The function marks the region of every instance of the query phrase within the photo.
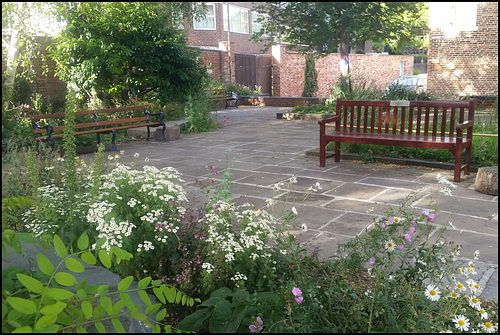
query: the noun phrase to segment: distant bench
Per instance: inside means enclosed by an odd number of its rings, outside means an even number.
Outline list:
[[[150,136],[150,127],[163,127],[162,136],[162,140],[166,143],[165,130],[166,126],[163,120],[165,116],[163,112],[152,114],[147,111],[147,106],[135,106],[131,107],[109,108],[108,109],[79,111],[75,112],[75,117],[88,115],[88,119],[80,122],[75,122],[74,129],[75,129],[74,136],[95,133],[97,136],[97,143],[100,144],[100,133],[112,133],[112,145],[113,150],[117,150],[115,142],[116,130],[133,128],[146,126],[148,131],[147,141]],[[66,113],[55,113],[51,114],[42,114],[30,116],[33,132],[36,142],[36,148],[38,153],[40,141],[49,141],[53,151],[55,144],[54,139],[63,137],[65,126],[50,124],[58,120],[64,120]],[[116,113],[134,110],[144,110],[144,116],[136,117],[125,117],[109,120],[104,120],[102,115],[116,115]],[[38,122],[43,119],[48,121],[46,126],[39,126]],[[151,121],[151,116],[158,117],[158,121]]]
[[[319,120],[320,130],[320,166],[324,168],[326,158],[334,157],[336,163],[340,161],[340,146],[341,142],[425,148],[447,149],[455,156],[454,181],[459,182],[462,169],[465,175],[469,175],[471,170],[471,154],[474,118],[474,100],[464,101],[355,101],[343,100],[339,98],[337,102],[335,116]],[[326,147],[330,141],[335,143],[334,153],[326,156]],[[462,166],[462,152],[465,148],[465,164]],[[327,131],[327,126],[331,126],[333,131]]]
[[[214,101],[225,101],[225,108],[230,107],[234,107],[238,108],[238,100],[239,100],[237,92],[228,92],[226,89],[222,88],[220,89],[208,89],[204,91],[208,93],[209,98],[213,100]]]

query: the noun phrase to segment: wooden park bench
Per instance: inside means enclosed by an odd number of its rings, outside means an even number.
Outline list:
[[[225,108],[230,107],[234,107],[238,108],[238,100],[239,100],[237,92],[230,92],[223,88],[219,88],[221,89],[209,89],[204,91],[208,93],[210,99],[214,101],[220,101],[220,102],[224,101],[225,103]]]
[[[116,130],[147,126],[147,141],[150,137],[150,127],[163,127],[162,136],[162,140],[166,142],[165,132],[166,126],[163,120],[165,116],[163,112],[152,114],[147,111],[147,106],[135,106],[131,107],[124,107],[95,110],[79,111],[75,112],[75,118],[79,116],[85,116],[79,119],[89,118],[86,120],[74,123],[74,136],[95,133],[97,136],[97,143],[100,144],[100,133],[112,133],[112,142],[111,146],[113,150],[117,150],[115,142],[116,134]],[[60,123],[65,117],[65,113],[55,113],[51,114],[42,114],[30,116],[33,132],[36,142],[36,148],[38,153],[40,141],[49,141],[53,151],[55,144],[54,139],[63,137],[65,126],[59,125],[55,125],[56,122]],[[135,110],[144,110],[144,116],[136,117],[126,117],[116,118],[116,115],[121,112],[132,111]],[[39,125],[40,120],[46,120],[47,125],[41,126]],[[158,117],[158,121],[151,121],[151,116]],[[104,118],[104,115],[110,116],[113,115],[114,119]]]
[[[334,157],[336,163],[340,161],[340,142],[398,146],[423,148],[444,149],[448,150],[455,156],[454,175],[454,181],[459,182],[462,169],[465,175],[469,175],[471,170],[471,154],[474,118],[474,100],[464,101],[355,101],[343,100],[339,98],[337,102],[335,116],[319,120],[320,130],[320,166],[324,168],[326,158]],[[326,147],[330,141],[335,143],[334,153],[326,156]],[[465,148],[465,164],[462,166],[462,152]],[[327,131],[331,127],[333,131]]]

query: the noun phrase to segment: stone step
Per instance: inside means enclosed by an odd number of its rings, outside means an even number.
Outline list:
[[[495,196],[498,195],[498,166],[491,166],[489,167],[480,167],[477,173],[475,185],[475,191],[486,194]]]

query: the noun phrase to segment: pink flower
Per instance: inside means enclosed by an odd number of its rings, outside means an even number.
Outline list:
[[[295,287],[292,290],[292,294],[295,296],[300,296],[302,293],[300,289]]]
[[[434,220],[434,214],[429,214],[428,216],[428,220],[431,224]]]
[[[411,238],[409,234],[405,234],[404,237],[406,241],[411,242]]]
[[[262,331],[263,327],[261,327],[263,324],[263,322],[260,317],[257,317],[256,320],[259,326],[253,324],[249,326],[250,331],[251,333],[258,332]]]
[[[410,223],[413,228],[415,224],[415,220],[412,220],[411,223]]]
[[[299,304],[303,301],[303,297],[301,295],[300,297],[296,297],[295,300],[297,303],[298,304]]]
[[[373,257],[371,257],[369,261],[370,264],[374,264],[375,262],[375,258]]]
[[[413,226],[411,226],[408,232],[408,236],[409,234],[411,236],[415,231],[415,227]]]
[[[396,217],[392,216],[390,217],[389,218],[387,224],[390,225],[392,224],[395,218]]]
[[[386,227],[385,223],[382,223],[382,228],[385,228]]]
[[[404,248],[404,244],[402,243],[398,246],[399,250],[402,250]]]

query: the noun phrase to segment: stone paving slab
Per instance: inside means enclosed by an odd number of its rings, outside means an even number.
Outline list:
[[[362,162],[344,159],[340,163],[327,158],[325,167],[319,167],[319,158],[309,153],[318,150],[318,135],[319,127],[316,122],[276,120],[276,112],[285,112],[291,108],[269,107],[249,107],[243,106],[238,109],[224,109],[218,112],[218,117],[229,117],[223,128],[208,133],[192,134],[182,134],[179,140],[166,143],[158,141],[138,141],[118,144],[118,149],[126,151],[122,156],[123,161],[134,161],[133,154],[139,151],[141,160],[150,157],[149,163],[158,167],[173,166],[181,172],[186,181],[185,188],[195,191],[197,187],[204,187],[214,178],[220,184],[221,176],[213,176],[206,166],[214,164],[221,172],[225,170],[228,156],[234,175],[231,189],[237,205],[248,201],[260,208],[266,208],[265,200],[274,197],[278,200],[283,200],[285,191],[275,192],[272,187],[276,182],[285,181],[293,175],[301,182],[294,185],[288,200],[298,201],[286,205],[287,211],[295,204],[299,212],[297,223],[307,225],[308,231],[292,231],[300,243],[307,248],[309,253],[317,253],[321,261],[335,255],[339,244],[345,243],[368,227],[378,215],[383,215],[392,207],[396,212],[406,196],[415,189],[419,191],[417,199],[412,199],[413,210],[434,209],[438,199],[438,210],[435,222],[437,228],[447,225],[450,220],[459,230],[446,232],[446,237],[463,244],[462,255],[465,259],[472,259],[472,252],[480,250],[480,261],[485,264],[480,275],[485,287],[481,297],[498,300],[498,197],[475,192],[474,188],[475,174],[464,176],[450,197],[440,197],[436,194],[442,186],[436,183],[438,173],[453,181],[453,171],[434,167],[404,166],[388,164],[366,164]],[[306,192],[307,188],[317,181],[322,185],[323,190],[310,195],[305,203],[299,200]],[[137,161],[139,167],[146,163]]]

